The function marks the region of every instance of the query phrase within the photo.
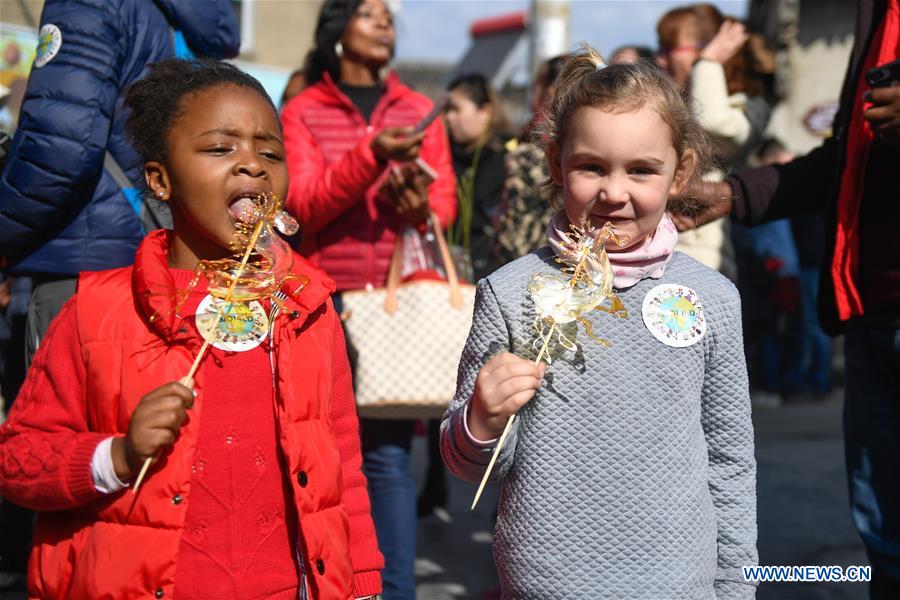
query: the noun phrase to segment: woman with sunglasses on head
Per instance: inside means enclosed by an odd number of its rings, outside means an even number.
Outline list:
[[[702,3],[672,9],[661,18],[657,26],[660,51],[660,62],[671,74],[677,87],[690,96],[693,107],[703,128],[715,144],[716,164],[725,167],[743,166],[753,149],[761,142],[771,109],[763,94],[761,82],[754,70],[746,43],[749,37],[743,24],[730,17],[724,17],[714,5]],[[717,220],[703,228],[680,235],[679,249],[735,280],[736,274],[735,258],[726,223]],[[723,173],[717,171],[707,174],[705,179],[720,180]]]
[[[422,224],[433,210],[444,226],[456,217],[455,182],[446,134],[439,118],[422,132],[414,133],[412,127],[431,111],[432,101],[402,85],[395,73],[383,73],[393,56],[396,36],[392,14],[383,0],[325,0],[315,31],[315,47],[307,67],[308,87],[284,106],[282,118],[291,184],[285,207],[302,223],[304,236],[299,249],[337,281],[336,307],[341,310],[340,292],[384,285],[396,237],[404,223]],[[363,460],[380,548],[385,557],[384,600],[415,598],[416,499],[409,459],[415,421],[361,419]],[[432,183],[412,161],[420,157],[438,173]]]

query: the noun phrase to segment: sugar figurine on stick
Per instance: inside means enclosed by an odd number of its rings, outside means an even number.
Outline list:
[[[592,228],[585,218],[580,226],[570,225],[571,233],[563,239],[563,253],[556,261],[566,265],[561,271],[569,276],[552,273],[534,273],[527,289],[536,311],[534,326],[537,336],[533,344],[538,353],[534,363],[539,365],[545,358],[549,365],[553,360],[550,351],[554,337],[563,350],[576,350],[575,340],[562,330],[561,326],[574,322],[582,325],[587,335],[601,344],[608,345],[607,341],[594,335],[592,323],[584,315],[595,308],[622,317],[628,316],[623,305],[613,291],[613,274],[606,250],[606,243],[611,240],[621,246],[628,242],[626,236],[616,236],[611,224],[607,222],[602,228]],[[506,423],[477,490],[471,506],[474,511],[517,415],[513,414]],[[610,306],[603,306],[608,299]]]

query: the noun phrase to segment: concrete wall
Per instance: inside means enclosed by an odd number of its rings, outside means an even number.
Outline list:
[[[300,67],[306,54],[312,47],[314,31],[322,0],[243,0],[239,6],[242,23],[242,51],[238,58],[245,61],[286,69],[290,71]]]
[[[43,6],[45,0],[4,0],[0,0],[0,21],[17,25],[38,27]]]

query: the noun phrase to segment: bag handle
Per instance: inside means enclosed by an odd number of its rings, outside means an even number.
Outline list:
[[[441,229],[439,219],[432,211],[426,225],[434,232],[441,258],[444,264],[449,290],[449,304],[456,309],[461,309],[463,305],[463,299],[458,278],[458,274],[443,233]],[[386,283],[386,295],[384,303],[384,311],[389,314],[396,312],[398,306],[397,291],[400,285],[403,259],[403,242],[402,235],[398,235],[395,241]]]
[[[451,306],[456,309],[461,309],[463,306],[463,299],[461,291],[455,262],[451,255],[443,232],[440,226],[440,222],[437,216],[432,211],[429,223],[433,228],[447,277],[450,293],[449,301]]]

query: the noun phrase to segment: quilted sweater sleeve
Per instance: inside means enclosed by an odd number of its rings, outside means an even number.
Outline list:
[[[331,308],[334,324],[332,421],[341,458],[343,481],[342,500],[349,519],[351,561],[354,569],[354,597],[364,597],[380,593],[382,585],[380,571],[385,563],[379,551],[371,512],[366,479],[362,471],[362,461],[358,420],[352,386],[351,372],[347,356],[343,331],[335,313]]]
[[[119,89],[123,29],[113,3],[63,2],[47,2],[42,13],[41,25],[52,24],[60,30],[62,41],[56,54],[46,64],[31,71],[8,162],[0,180],[0,257],[16,258],[26,254],[42,243],[50,231],[56,230],[77,212],[101,169]]]
[[[0,495],[28,508],[44,511],[70,509],[87,504],[103,495],[95,489],[91,473],[91,461],[96,446],[110,434],[88,431],[85,387],[85,370],[76,325],[75,301],[74,297],[63,308],[52,324],[36,355],[25,382],[7,420],[0,428]]]
[[[744,357],[739,296],[733,286],[729,286],[729,293],[722,296],[721,304],[709,317],[711,340],[702,390],[702,424],[708,448],[709,472],[709,487],[716,517],[718,534],[718,565],[715,583],[716,597],[720,600],[755,598],[755,584],[743,580],[741,567],[756,565],[758,561],[756,545],[756,468],[747,374]]]
[[[374,134],[367,135],[353,148],[336,161],[327,166],[318,142],[303,120],[302,112],[304,104],[294,101],[285,106],[282,117],[287,161],[291,183],[285,207],[303,224],[306,233],[314,233],[323,229],[352,206],[364,200],[367,189],[374,184],[387,166],[379,162],[369,146]]]
[[[468,434],[465,426],[466,408],[472,397],[476,378],[483,365],[496,354],[510,350],[510,333],[507,327],[497,299],[487,279],[482,279],[477,286],[473,322],[459,365],[456,393],[441,422],[441,451],[443,459],[448,469],[461,479],[472,482],[479,482],[490,460],[496,442],[479,443]],[[491,475],[491,481],[502,479],[511,467],[515,453],[518,425],[518,419],[513,425],[498,458]]]

